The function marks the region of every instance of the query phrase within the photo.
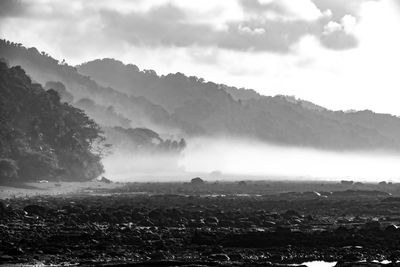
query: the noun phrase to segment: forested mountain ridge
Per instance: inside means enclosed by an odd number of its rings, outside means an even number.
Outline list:
[[[0,45],[0,57],[4,57],[13,65],[21,64],[33,78],[43,83],[50,81],[61,81],[71,93],[77,104],[82,99],[88,99],[103,108],[109,108],[131,122],[130,126],[135,128],[140,127],[168,133],[177,133],[184,137],[207,136],[226,136],[252,138],[278,144],[338,150],[367,150],[374,149],[400,150],[400,118],[386,114],[378,114],[368,111],[362,111],[349,113],[332,111],[309,102],[286,96],[263,96],[253,90],[239,89],[211,82],[207,82],[203,79],[178,73],[158,76],[153,70],[141,70],[133,64],[126,65],[114,59],[103,59],[85,63],[75,68],[59,62],[44,53],[40,53],[34,48],[27,49],[20,45],[1,40]]]
[[[108,87],[101,86],[95,81],[89,77],[81,74],[73,67],[59,61],[53,58],[44,52],[40,52],[35,48],[26,48],[20,44],[10,42],[6,40],[0,40],[0,58],[4,58],[11,66],[21,66],[33,80],[44,85],[50,81],[61,82],[73,96],[76,102],[84,98],[90,99],[99,105],[108,107],[111,105],[114,110],[130,120],[133,127],[150,127],[148,126],[161,127],[164,129],[183,129],[187,132],[191,132],[193,126],[178,121],[171,116],[163,107],[154,104],[143,97],[137,97],[125,94]]]
[[[69,104],[60,102],[60,98],[57,92],[51,89],[46,91],[38,84],[33,83],[20,67],[9,68],[4,62],[0,61],[0,182],[11,182],[48,179],[88,180],[96,177],[104,171],[101,161],[104,140],[100,127],[81,110],[73,107]]]
[[[104,59],[88,62],[77,67],[79,72],[88,75],[103,85],[112,87],[129,95],[141,95],[153,102],[166,108],[178,120],[193,124],[201,128],[207,134],[217,134],[249,137],[284,144],[332,149],[400,149],[400,118],[386,114],[378,114],[368,111],[362,111],[350,113],[339,111],[335,112],[307,101],[281,95],[273,97],[261,95],[253,90],[233,87],[207,82],[200,78],[194,77],[188,77],[180,73],[158,76],[155,72],[147,70],[140,71],[138,67],[132,64],[126,65],[119,61],[112,59]]]

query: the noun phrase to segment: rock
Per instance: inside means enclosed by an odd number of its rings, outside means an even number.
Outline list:
[[[242,261],[244,257],[243,256],[241,253],[232,253],[227,256],[231,259],[229,260],[236,261]]]
[[[276,226],[275,232],[279,234],[289,234],[291,233],[291,229],[289,227],[279,226],[277,228]]]
[[[13,257],[9,255],[0,255],[0,264],[5,263],[12,262],[14,261],[14,257]]]
[[[0,201],[0,214],[2,214],[6,213],[6,206],[4,202],[2,201]]]
[[[127,241],[128,244],[130,245],[139,247],[145,245],[145,242],[138,236],[131,236]]]
[[[196,231],[193,235],[191,239],[191,241],[193,244],[204,245],[211,245],[215,243],[215,235],[211,233],[206,232],[202,232]]]
[[[390,225],[385,228],[385,232],[390,233],[394,233],[398,231],[398,226],[391,224],[393,225]]]
[[[270,254],[269,260],[273,262],[281,262],[283,260],[283,256],[279,254],[272,254],[271,256]]]
[[[31,215],[45,215],[47,211],[48,210],[44,207],[39,205],[32,204],[34,205],[29,205],[24,207],[24,211]]]
[[[226,254],[222,254],[223,253],[219,254],[213,254],[209,255],[209,259],[217,261],[230,261],[230,259],[228,255]]]
[[[90,259],[94,257],[94,254],[90,252],[86,251],[84,252],[78,256],[82,259]]]
[[[289,210],[282,214],[282,217],[287,218],[297,218],[302,216],[296,211],[292,210]]]
[[[200,185],[204,184],[204,180],[199,177],[194,177],[196,178],[191,179],[191,184],[196,185]]]
[[[342,185],[349,186],[354,184],[354,181],[341,180],[343,181],[340,182]]]
[[[381,226],[381,224],[377,221],[369,221],[364,224],[364,229],[366,230],[373,231],[380,230]]]
[[[108,184],[112,183],[112,181],[107,178],[103,176],[99,179],[97,180],[100,182],[102,182]]]
[[[209,217],[208,216],[205,220],[205,223],[208,224],[213,225],[217,225],[219,222],[218,218],[217,218],[213,216]]]
[[[262,224],[264,227],[275,227],[276,225],[276,223],[272,221],[263,221]]]
[[[145,226],[147,227],[154,226],[154,224],[151,220],[147,219],[143,219],[145,220],[141,220],[138,224],[140,226]]]
[[[79,213],[82,212],[82,208],[74,205],[66,205],[62,207],[62,210],[64,210],[69,214],[75,213]]]
[[[361,255],[350,253],[352,254],[347,254],[343,256],[341,260],[344,262],[358,262],[362,260],[363,259],[359,256]]]
[[[24,252],[21,248],[17,247],[19,248],[11,248],[7,250],[7,254],[11,256],[16,256],[23,255],[24,253]]]
[[[157,251],[151,254],[150,256],[151,260],[160,261],[158,260],[163,260],[167,258],[167,255],[163,252],[165,251],[159,250],[161,251]]]
[[[239,181],[238,184],[240,186],[245,186],[248,184],[244,181]]]

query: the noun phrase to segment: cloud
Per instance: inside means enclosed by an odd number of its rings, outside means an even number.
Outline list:
[[[324,30],[321,37],[321,42],[327,47],[332,49],[339,50],[347,49],[356,47],[358,45],[358,41],[353,34],[352,34],[356,26],[356,18],[350,15],[345,15],[339,23],[334,21],[330,21],[324,26]]]
[[[278,1],[276,0],[239,0],[241,4],[245,11],[254,16],[267,18],[271,19],[288,20],[304,20],[309,21],[316,20],[320,18],[324,15],[315,5],[311,0],[295,0],[297,1],[283,0]]]
[[[0,3],[0,18],[3,17],[11,17],[18,16],[23,15],[26,9],[26,3],[23,4],[21,1],[15,0],[1,0]]]
[[[320,39],[320,40],[325,47],[336,50],[344,50],[352,48],[354,48],[358,45],[358,41],[354,35],[352,35],[340,30],[336,30],[326,35],[322,35]]]
[[[358,18],[359,16],[360,10],[363,4],[367,2],[377,1],[381,1],[379,0],[350,0],[352,1],[346,0],[312,0],[315,5],[322,11],[330,10],[332,14],[332,19],[336,20],[337,21],[347,15],[351,15]]]
[[[144,12],[135,11],[122,14],[117,11],[104,9],[100,12],[101,20],[104,25],[103,33],[122,41],[138,46],[171,46],[182,47],[193,46],[216,47],[241,51],[267,51],[283,53],[291,52],[291,47],[299,41],[301,37],[311,34],[321,39],[322,44],[331,49],[342,49],[351,48],[357,45],[356,37],[345,31],[344,27],[339,28],[341,32],[329,34],[324,33],[324,26],[329,22],[329,18],[324,14],[317,11],[316,7],[311,4],[313,12],[303,10],[296,15],[290,10],[283,9],[288,6],[274,5],[273,9],[288,15],[291,19],[260,18],[252,16],[240,21],[227,21],[224,28],[217,28],[207,22],[193,22],[185,10],[170,3],[154,7]],[[261,4],[257,1],[242,1],[245,10],[256,9],[255,3]],[[272,3],[270,3],[261,7],[269,8]]]
[[[20,0],[23,6],[21,15],[2,17],[0,23],[0,37],[29,46],[34,46],[60,60],[65,59],[71,64],[77,64],[98,58],[111,57],[165,74],[173,72],[182,72],[219,83],[255,89],[259,92],[268,95],[281,94],[294,95],[333,109],[368,109],[400,115],[400,109],[397,102],[399,82],[397,73],[399,58],[400,37],[392,32],[400,25],[399,0],[376,1],[372,0],[312,0],[322,16],[305,18],[306,11],[294,15],[287,11],[285,5],[275,6],[273,13],[268,11],[258,15],[241,1],[209,0],[196,1],[174,0],[135,0],[134,6],[131,0],[34,0]],[[261,0],[252,2],[267,4],[281,1]]]
[[[72,38],[76,44],[90,36],[90,42],[113,46],[117,43],[142,47],[204,47],[205,49],[214,47],[239,51],[249,51],[285,53],[293,52],[292,47],[296,45],[303,36],[312,35],[318,38],[325,47],[335,50],[353,48],[358,44],[355,36],[342,27],[337,31],[327,34],[326,27],[331,20],[329,12],[323,12],[310,0],[298,0],[294,2],[289,0],[242,0],[232,1],[230,5],[206,1],[197,5],[189,4],[185,1],[173,0],[156,0],[151,2],[139,0],[135,6],[128,0],[105,1],[100,3],[90,0],[84,1],[72,0],[66,5],[64,1],[54,0],[38,0],[33,6],[28,0],[2,0],[3,13],[19,15],[31,23],[30,28],[42,27],[46,23],[49,33],[54,28],[59,28],[53,34],[59,38],[55,42],[70,42]],[[69,56],[76,48],[63,48]]]

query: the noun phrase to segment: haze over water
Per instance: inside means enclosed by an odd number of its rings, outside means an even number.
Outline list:
[[[240,139],[231,139],[226,138],[200,138],[190,139],[187,147],[179,157],[172,159],[165,155],[140,156],[136,155],[119,155],[118,152],[105,159],[106,174],[117,180],[140,180],[149,177],[158,181],[187,180],[195,175],[203,175],[203,178],[211,180],[238,180],[243,179],[260,180],[320,180],[339,181],[345,179],[359,181],[377,182],[382,181],[400,181],[400,154],[384,151],[337,151],[275,145],[263,142]]]

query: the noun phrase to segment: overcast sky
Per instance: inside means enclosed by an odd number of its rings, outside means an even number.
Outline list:
[[[375,111],[400,115],[400,0],[102,0],[0,0],[0,36],[14,42],[19,42],[29,47],[34,46],[60,60],[64,59],[73,65],[98,58],[112,57],[138,66],[142,69],[153,69],[162,74],[179,71],[189,75],[195,75],[219,83],[254,89],[265,95],[286,94],[305,99],[332,109],[370,109]]]

